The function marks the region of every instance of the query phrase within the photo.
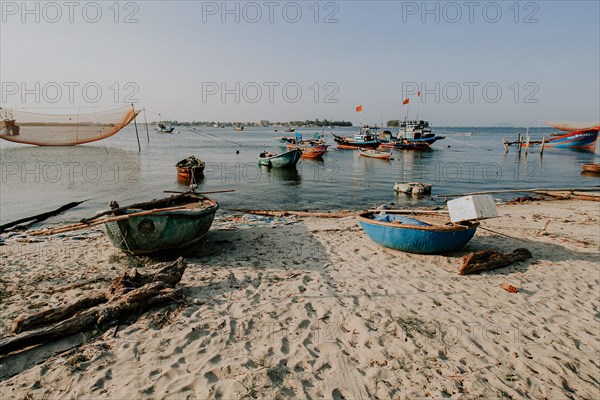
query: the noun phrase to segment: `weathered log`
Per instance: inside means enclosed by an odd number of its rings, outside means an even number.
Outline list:
[[[513,264],[513,263],[523,261],[532,257],[532,255],[530,251],[524,248],[519,248],[510,253],[502,253],[486,250],[471,253],[462,257],[463,263],[457,274],[464,275],[482,271],[486,271],[504,267]]]
[[[11,227],[22,224],[26,222],[35,223],[43,221],[51,217],[59,214],[77,206],[89,200],[85,200],[78,202],[72,202],[62,206],[60,208],[47,212],[39,214],[29,217],[20,219],[6,224],[0,225],[0,233]]]
[[[134,312],[143,312],[152,307],[164,304],[181,296],[182,291],[172,289],[180,280],[186,268],[186,262],[182,257],[173,263],[164,267],[152,274],[142,275],[133,270],[115,279],[107,291],[83,298],[72,304],[50,310],[46,310],[32,316],[18,318],[13,325],[16,335],[0,339],[0,355],[56,339],[87,330],[96,325],[102,325],[112,321],[127,318]],[[55,325],[41,327],[50,323]],[[32,328],[38,328],[34,330],[22,331]]]
[[[15,319],[12,325],[12,332],[19,333],[26,330],[30,330],[38,327],[51,324],[69,318],[84,309],[92,307],[107,301],[108,297],[106,293],[96,293],[98,294],[89,295],[70,304],[43,311],[28,317],[22,316]]]
[[[354,211],[328,212],[310,212],[306,211],[270,210],[261,210],[239,209],[231,209],[231,211],[240,212],[256,215],[269,216],[281,217],[288,216],[311,217],[326,218],[342,218],[355,215],[357,213]]]

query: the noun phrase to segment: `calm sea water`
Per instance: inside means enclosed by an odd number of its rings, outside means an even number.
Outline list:
[[[390,162],[362,157],[356,151],[336,149],[331,136],[326,129],[327,142],[333,147],[321,160],[302,160],[295,170],[260,169],[257,165],[257,156],[264,148],[281,153],[284,149],[274,138],[287,134],[272,128],[248,128],[242,132],[234,132],[232,128],[195,128],[177,127],[175,135],[159,134],[150,129],[148,144],[144,127],[140,127],[141,152],[139,152],[134,128],[129,126],[115,136],[104,141],[81,146],[56,148],[19,145],[0,140],[0,223],[50,210],[72,201],[90,200],[49,222],[73,221],[107,208],[110,200],[117,200],[121,205],[161,197],[164,190],[187,190],[177,182],[174,163],[190,155],[195,155],[206,161],[206,176],[199,186],[199,191],[235,189],[235,193],[213,194],[223,208],[319,210],[359,209],[393,203],[399,207],[426,206],[444,202],[442,198],[418,200],[394,193],[393,186],[396,181],[419,181],[433,184],[433,195],[491,190],[542,187],[550,188],[596,186],[600,181],[597,177],[581,174],[581,163],[600,162],[597,154],[565,150],[545,150],[542,159],[537,148],[525,158],[524,150],[520,157],[513,147],[506,156],[501,141],[502,136],[514,141],[523,129],[507,128],[436,128],[437,134],[445,134],[447,138],[434,144],[431,152],[394,152],[394,160]],[[529,134],[534,138],[540,138],[553,130],[533,127]],[[356,132],[357,128],[336,128],[336,135]],[[306,136],[312,136],[316,129],[299,129]],[[517,195],[494,196],[502,199]]]

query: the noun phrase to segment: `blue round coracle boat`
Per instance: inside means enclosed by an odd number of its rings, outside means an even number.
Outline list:
[[[450,222],[446,214],[431,212],[391,211],[385,210],[385,213],[378,214],[371,212],[366,212],[359,214],[358,219],[367,236],[376,243],[382,246],[406,252],[424,254],[439,254],[459,249],[468,243],[474,235],[479,224],[466,222],[459,224]]]

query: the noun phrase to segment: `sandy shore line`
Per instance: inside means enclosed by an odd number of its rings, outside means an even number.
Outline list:
[[[511,237],[480,230],[466,248],[449,256],[414,255],[383,249],[368,239],[354,218],[330,220],[309,218],[284,220],[274,225],[262,221],[221,219],[215,223],[205,242],[184,254],[190,264],[180,284],[189,288],[184,302],[141,315],[135,323],[66,339],[0,358],[0,397],[7,399],[131,398],[224,399],[259,398],[397,399],[402,398],[596,398],[600,389],[600,261],[600,202],[552,201],[498,207],[502,217],[484,222],[482,226]],[[0,277],[0,329],[5,335],[13,318],[68,301],[91,289],[105,287],[107,281],[133,266],[145,268],[152,260],[131,257],[114,249],[100,232],[94,231],[23,244],[11,236],[0,249],[3,273]],[[509,252],[519,247],[529,248],[534,258],[508,268],[472,276],[457,276],[461,255],[486,248]],[[57,292],[57,288],[87,280],[91,282],[85,286]],[[521,289],[514,295],[499,287],[508,282]],[[536,235],[550,219],[545,233]]]

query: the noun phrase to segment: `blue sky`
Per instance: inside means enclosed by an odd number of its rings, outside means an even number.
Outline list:
[[[25,15],[20,2],[3,2],[0,32],[0,79],[3,85],[2,105],[18,107],[76,106],[111,106],[125,102],[127,93],[142,106],[178,120],[286,120],[312,118],[330,118],[360,121],[354,107],[363,104],[362,123],[403,118],[408,108],[402,105],[403,88],[419,86],[427,96],[411,96],[409,118],[418,115],[438,126],[487,126],[499,123],[538,126],[545,120],[600,120],[600,10],[598,1],[560,1],[518,2],[472,2],[472,22],[465,2],[340,1],[336,2],[270,2],[228,2],[226,7],[238,13],[224,15],[223,2],[161,1],[120,2],[116,24],[114,1],[98,2],[102,14],[94,24],[96,6],[86,8],[88,20],[83,16],[84,1],[73,12],[73,22],[69,22],[68,9],[61,7],[61,18],[43,2],[27,4],[33,12]],[[82,94],[83,85],[99,87],[102,95],[90,99]],[[32,93],[23,97],[23,87],[40,93],[39,103]],[[78,83],[70,99],[66,82]],[[123,23],[128,14],[139,22]],[[223,87],[232,91],[224,98],[220,95]],[[53,92],[53,84],[62,87],[63,93]],[[423,15],[424,6],[433,12]],[[268,8],[274,10],[271,23]]]

